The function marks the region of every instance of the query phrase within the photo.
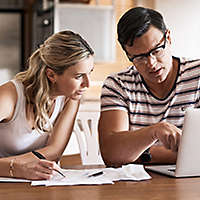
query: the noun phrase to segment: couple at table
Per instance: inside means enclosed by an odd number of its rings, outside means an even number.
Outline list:
[[[166,26],[161,14],[155,10],[141,7],[129,9],[120,19],[117,27],[118,41],[131,63],[129,67],[120,72],[107,77],[102,88],[101,103],[101,113],[98,126],[100,147],[102,156],[106,165],[111,166],[118,166],[131,162],[142,163],[146,162],[153,163],[176,163],[177,151],[182,131],[184,115],[184,106],[192,105],[194,107],[199,107],[199,71],[200,60],[188,60],[172,56],[171,49],[171,38],[170,31]],[[59,161],[72,133],[75,118],[78,111],[81,97],[90,84],[90,75],[94,67],[94,52],[87,42],[78,34],[71,31],[64,31],[54,34],[47,39],[31,56],[26,70],[17,74],[12,80],[0,86],[0,176],[25,178],[34,180],[51,178],[55,170],[60,170],[56,162]],[[36,151],[46,159],[39,159],[32,151]]]

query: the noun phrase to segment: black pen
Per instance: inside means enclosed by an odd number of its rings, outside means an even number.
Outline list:
[[[40,159],[44,159],[47,160],[42,154],[36,151],[32,151],[33,154]],[[63,174],[63,173],[56,169],[52,169],[57,172],[64,177],[66,176]]]
[[[87,176],[89,177],[95,177],[103,174],[103,171],[101,171],[90,175]]]

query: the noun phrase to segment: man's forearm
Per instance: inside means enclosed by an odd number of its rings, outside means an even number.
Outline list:
[[[163,146],[159,145],[153,145],[150,149],[150,151],[152,158],[150,163],[163,164],[174,164],[176,163],[177,153],[178,152],[172,152],[172,151],[167,149]]]

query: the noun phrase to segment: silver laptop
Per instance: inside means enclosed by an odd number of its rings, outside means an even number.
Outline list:
[[[146,169],[163,174],[175,177],[185,177],[200,176],[200,109],[194,108],[190,108],[186,110],[186,111],[184,119],[183,131],[180,143],[178,150],[176,165],[163,165],[147,166]]]

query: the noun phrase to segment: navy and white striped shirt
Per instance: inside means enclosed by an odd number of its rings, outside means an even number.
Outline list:
[[[200,107],[200,60],[190,60],[175,58],[179,60],[179,71],[177,75],[176,81],[171,91],[167,97],[163,99],[159,99],[154,96],[147,87],[144,82],[142,78],[134,66],[131,66],[125,70],[115,74],[108,76],[104,83],[102,90],[101,101],[101,111],[112,110],[123,110],[128,112],[129,120],[129,130],[133,130],[155,124],[162,121],[166,121],[173,124],[179,128],[182,128],[184,119],[185,109],[188,107]]]

